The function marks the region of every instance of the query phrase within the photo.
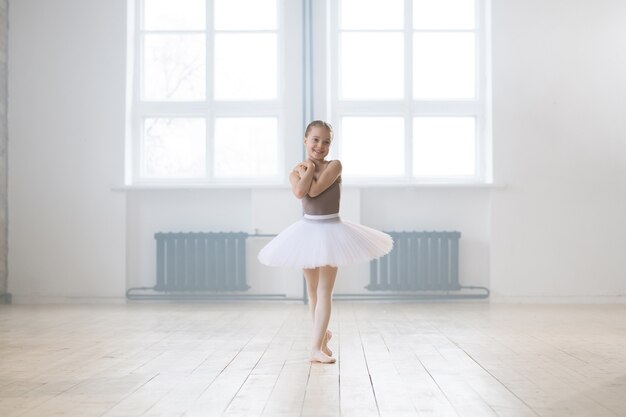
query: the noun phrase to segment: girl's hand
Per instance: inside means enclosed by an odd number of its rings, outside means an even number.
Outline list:
[[[315,165],[310,161],[305,161],[295,166],[289,177],[292,187],[292,191],[297,198],[301,199],[308,193],[315,173]]]
[[[315,171],[315,165],[312,161],[308,160],[297,165],[297,166],[294,170],[302,177],[306,171],[310,170]]]
[[[304,175],[307,170],[307,166],[306,168],[305,164],[299,164],[296,168],[296,173],[297,171],[300,176],[300,177],[304,176]]]

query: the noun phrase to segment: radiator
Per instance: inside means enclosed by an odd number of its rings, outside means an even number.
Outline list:
[[[458,267],[460,232],[387,232],[394,239],[394,248],[389,254],[370,263],[370,283],[365,287],[371,291],[389,290],[460,290]]]
[[[245,249],[247,233],[156,233],[155,237],[157,245],[157,283],[154,289],[158,291],[246,291],[249,287],[246,282],[246,253]]]

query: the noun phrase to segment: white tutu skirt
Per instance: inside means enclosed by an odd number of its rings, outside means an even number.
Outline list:
[[[339,214],[321,215],[305,215],[299,221],[289,226],[269,242],[259,253],[258,258],[261,263],[269,266],[301,268],[314,268],[322,266],[340,266],[369,261],[385,255],[390,252],[393,246],[393,240],[388,234],[362,225],[340,220]]]

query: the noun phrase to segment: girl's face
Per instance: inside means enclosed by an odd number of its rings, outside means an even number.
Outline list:
[[[332,139],[332,135],[330,131],[324,127],[313,126],[310,131],[304,142],[306,147],[309,158],[322,162],[329,152]]]

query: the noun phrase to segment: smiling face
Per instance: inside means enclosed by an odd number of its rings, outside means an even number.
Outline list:
[[[314,161],[319,162],[323,161],[330,151],[330,147],[332,140],[332,132],[324,126],[312,126],[304,141],[307,151],[308,157]]]

